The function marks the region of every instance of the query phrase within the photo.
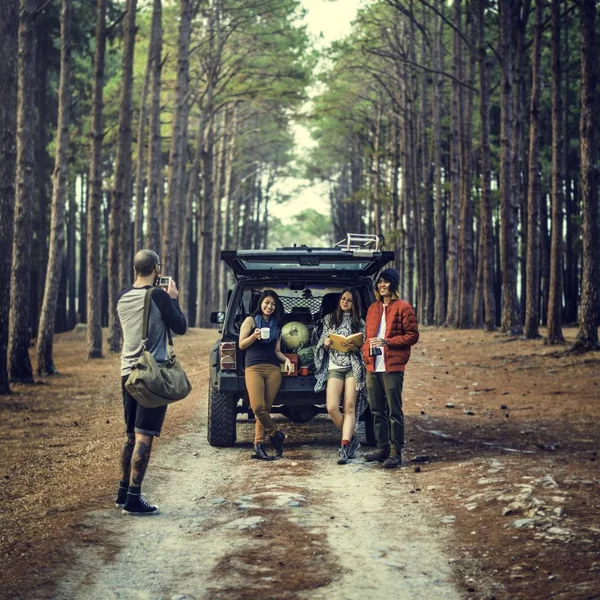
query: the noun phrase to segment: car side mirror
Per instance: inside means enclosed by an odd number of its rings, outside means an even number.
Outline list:
[[[220,311],[218,312],[211,312],[210,319],[210,323],[216,324],[220,324],[224,323],[225,317],[225,313]]]

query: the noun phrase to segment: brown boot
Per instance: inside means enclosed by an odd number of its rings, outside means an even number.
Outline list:
[[[401,451],[394,448],[392,448],[389,457],[385,459],[382,465],[385,468],[396,468],[400,466],[401,462]]]
[[[387,447],[383,447],[376,450],[376,451],[365,455],[364,457],[367,462],[383,462],[389,457],[390,453],[390,449]]]

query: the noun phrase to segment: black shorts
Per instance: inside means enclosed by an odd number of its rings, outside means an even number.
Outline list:
[[[125,386],[128,376],[122,376],[122,387],[124,414],[127,435],[130,436],[136,433],[159,437],[167,409],[167,405],[155,408],[147,408],[143,406],[126,390]]]

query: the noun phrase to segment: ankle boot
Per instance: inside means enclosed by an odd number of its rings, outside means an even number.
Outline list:
[[[277,457],[281,457],[283,454],[283,443],[286,437],[283,431],[278,430],[272,435],[269,438],[275,449]]]
[[[270,456],[266,450],[266,446],[263,442],[259,442],[254,445],[254,452],[255,454],[251,457],[256,459],[261,460],[269,461],[274,460],[274,457]]]
[[[365,460],[368,462],[382,462],[386,460],[390,455],[390,451],[389,447],[384,447],[376,449],[376,451],[365,455]]]
[[[388,458],[384,460],[382,466],[385,468],[396,468],[400,466],[401,462],[401,450],[392,448],[390,454]]]

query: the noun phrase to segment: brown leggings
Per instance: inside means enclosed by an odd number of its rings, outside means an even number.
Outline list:
[[[277,393],[281,384],[282,378],[280,367],[270,364],[259,364],[246,367],[245,372],[245,381],[251,408],[256,417],[254,444],[264,442],[266,435],[272,435],[276,432],[276,428],[270,415],[270,411]]]

